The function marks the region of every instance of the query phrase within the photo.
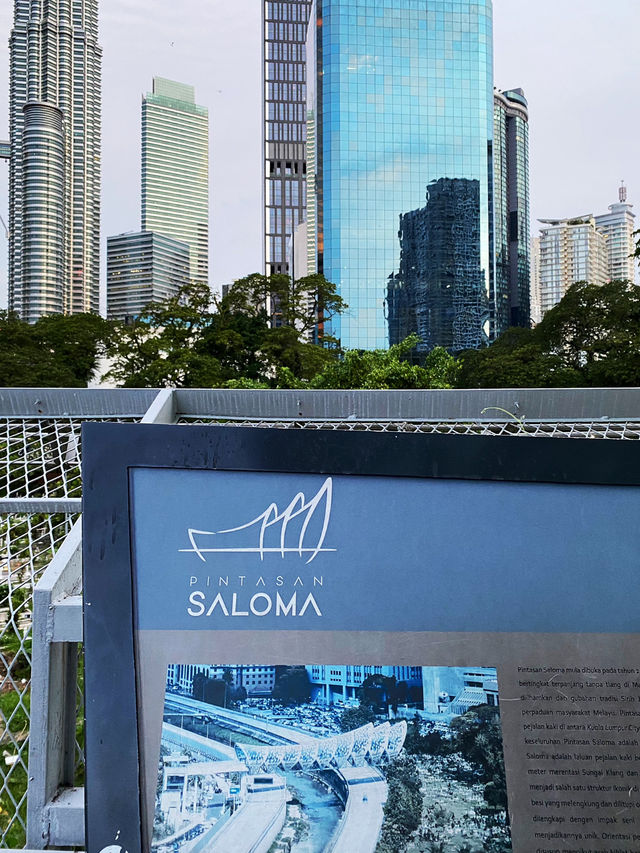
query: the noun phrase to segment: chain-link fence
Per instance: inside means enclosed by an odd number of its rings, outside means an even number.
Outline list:
[[[30,714],[31,640],[31,613],[33,588],[68,533],[80,509],[81,424],[85,420],[139,420],[153,403],[156,392],[71,392],[64,391],[0,392],[0,628],[0,847],[23,847],[26,827],[27,762]],[[404,397],[392,392],[352,392],[312,395],[295,392],[175,392],[170,398],[172,417],[166,417],[167,407],[164,401],[162,419],[185,424],[216,424],[291,429],[527,436],[563,438],[640,439],[640,395],[633,389],[581,392],[467,392],[416,392]],[[77,743],[78,774],[75,781],[81,783],[82,753]]]
[[[81,492],[80,447],[81,425],[85,417],[1,417],[0,422],[0,498],[2,509],[16,511],[0,511],[0,846],[20,848],[25,842],[31,683],[32,625],[31,617],[33,590],[38,580],[69,532],[78,515]],[[77,780],[81,782],[83,771],[82,734],[80,724],[76,748]],[[79,692],[77,709],[81,708],[82,696]]]

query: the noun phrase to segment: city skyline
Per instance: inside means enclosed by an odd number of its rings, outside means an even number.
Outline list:
[[[212,125],[211,181],[213,185],[211,233],[213,267],[210,278],[214,288],[262,265],[262,173],[261,60],[262,27],[260,6],[251,0],[240,0],[233,8],[213,7],[201,0],[193,0],[186,15],[161,2],[154,3],[151,24],[145,3],[117,0],[101,9],[100,41],[104,49],[103,116],[103,195],[102,252],[104,256],[106,236],[139,227],[139,99],[156,73],[195,85],[199,101],[210,106]],[[596,1],[561,0],[553,5],[553,26],[524,0],[494,0],[495,85],[501,89],[523,87],[531,112],[531,209],[532,235],[537,233],[537,218],[570,216],[576,209],[601,214],[615,201],[621,177],[626,181],[629,202],[640,207],[640,168],[634,153],[634,117],[627,112],[625,88],[637,75],[639,59],[624,46],[631,43],[640,21],[640,12],[632,0],[618,0],[605,11]],[[0,231],[0,306],[6,306],[7,243]],[[556,63],[540,62],[540,45],[545,45],[545,55],[563,55],[572,73],[560,75]],[[0,213],[7,218],[7,167],[0,162]],[[10,33],[13,15],[11,8],[0,9],[0,32]],[[7,114],[7,86],[0,87],[0,117]],[[6,69],[9,57],[3,39],[0,60]],[[8,126],[0,124],[0,139],[8,137]],[[242,169],[229,169],[229,163],[240,161]],[[139,35],[145,31],[145,45]]]

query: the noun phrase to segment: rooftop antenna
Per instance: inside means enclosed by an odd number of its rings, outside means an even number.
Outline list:
[[[619,199],[620,203],[625,203],[627,198],[627,189],[624,185],[624,179],[621,179],[621,185],[619,189]]]

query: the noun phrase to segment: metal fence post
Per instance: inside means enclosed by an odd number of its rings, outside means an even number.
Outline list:
[[[63,808],[70,818],[69,823],[74,827],[72,839],[67,832],[66,845],[82,845],[84,840],[81,809],[79,822],[71,813],[78,811],[76,802],[56,803],[55,798],[60,787],[71,787],[74,783],[77,670],[77,644],[82,641],[81,600],[81,526],[78,520],[38,582],[33,595],[33,641],[30,738],[29,747],[29,780],[27,802],[27,847],[38,849],[60,842],[51,833],[52,822],[58,826],[59,820],[53,813]]]

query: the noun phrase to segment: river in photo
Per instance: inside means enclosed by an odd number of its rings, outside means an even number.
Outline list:
[[[342,804],[333,791],[329,790],[313,776],[303,773],[294,773],[290,772],[286,774],[288,790],[300,801],[303,818],[308,825],[308,834],[292,847],[291,853],[323,853],[327,846],[340,819],[343,812]]]

